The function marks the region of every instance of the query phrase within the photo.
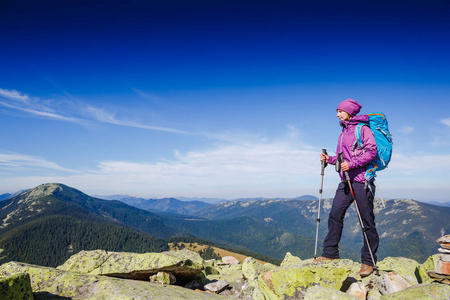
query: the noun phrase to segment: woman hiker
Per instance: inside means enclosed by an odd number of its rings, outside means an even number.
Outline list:
[[[362,122],[368,122],[368,115],[363,115],[357,116],[362,106],[356,100],[348,99],[340,103],[337,108],[337,117],[339,118],[342,131],[339,137],[337,147],[336,154],[342,152],[344,160],[340,165],[340,171],[341,183],[338,185],[329,216],[328,225],[328,233],[323,243],[323,252],[322,256],[314,260],[315,263],[330,260],[339,259],[339,252],[338,245],[341,238],[345,213],[353,201],[349,185],[345,177],[344,172],[348,172],[354,193],[374,259],[373,260],[366,241],[364,238],[364,245],[361,251],[361,264],[360,276],[363,277],[370,275],[373,271],[376,263],[376,253],[379,242],[379,237],[375,225],[375,219],[373,211],[373,204],[375,189],[373,182],[365,183],[365,179],[366,165],[374,159],[377,155],[377,148],[372,130],[367,126],[362,126],[361,131],[361,139],[364,146],[364,151],[357,146],[353,149],[356,138],[355,135],[355,129],[358,124]],[[323,153],[320,156],[320,160],[330,164],[337,164],[337,156],[328,156]]]

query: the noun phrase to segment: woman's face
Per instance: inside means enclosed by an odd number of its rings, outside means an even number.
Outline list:
[[[346,120],[350,120],[351,118],[351,116],[346,112],[342,110],[337,110],[337,116],[341,121]]]

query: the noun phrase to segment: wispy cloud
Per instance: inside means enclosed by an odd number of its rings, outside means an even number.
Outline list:
[[[15,90],[11,90],[1,89],[0,87],[0,96],[2,96],[9,99],[19,100],[20,101],[25,102],[30,100],[28,96],[19,92]]]
[[[0,153],[0,170],[2,169],[11,172],[11,170],[15,171],[19,171],[23,169],[37,168],[38,169],[46,169],[74,173],[78,173],[78,171],[71,170],[63,167],[53,162],[44,159],[39,157],[31,156],[22,154],[12,153]]]
[[[450,118],[444,118],[446,119],[441,119],[440,122],[441,123],[445,125],[450,127]]]
[[[27,113],[29,115],[43,118],[52,119],[60,121],[71,122],[82,124],[86,124],[87,121],[82,119],[69,116],[65,116],[65,115],[55,111],[51,108],[54,101],[45,100],[45,101],[38,98],[32,98],[27,95],[14,90],[0,89],[0,95],[2,98],[0,105],[14,111],[18,111]]]
[[[115,114],[115,113],[107,111],[106,110],[91,106],[86,106],[86,110],[93,118],[95,120],[99,122],[105,123],[122,126],[132,127],[151,130],[168,132],[182,134],[194,134],[187,131],[167,127],[155,126],[138,123],[138,122],[121,119],[118,119]]]
[[[0,169],[11,170],[16,167],[29,168],[44,168],[56,172],[44,172],[55,176],[43,176],[25,177],[5,175],[1,179],[4,185],[18,189],[29,188],[32,183],[40,184],[44,182],[61,182],[91,194],[131,194],[144,197],[195,196],[218,197],[229,198],[262,196],[267,197],[293,197],[305,194],[316,194],[320,180],[320,167],[319,156],[320,150],[307,145],[301,146],[298,140],[287,134],[283,141],[259,141],[242,144],[227,144],[213,146],[208,149],[191,151],[175,151],[173,158],[154,162],[115,160],[101,161],[93,168],[76,173],[44,159],[18,154],[0,154]],[[420,200],[427,200],[429,190],[442,191],[442,187],[447,186],[447,171],[450,167],[450,155],[408,154],[394,153],[389,169],[379,172],[377,180],[383,197],[407,197]],[[325,169],[324,197],[332,197],[339,179],[332,165]],[[56,171],[71,171],[71,174],[62,174]],[[434,194],[433,199],[441,199]]]
[[[318,182],[320,165],[317,151],[310,149],[299,149],[284,143],[266,143],[242,146],[238,145],[220,145],[208,150],[183,152],[175,151],[173,159],[151,163],[147,162],[127,161],[102,161],[98,163],[97,168],[83,174],[60,178],[56,180],[96,194],[115,193],[132,193],[150,197],[183,195],[190,196],[220,196],[229,198],[251,196],[266,196],[289,195],[293,197],[298,196],[302,190],[314,191],[316,186],[312,183]],[[101,186],[105,190],[98,190]]]
[[[26,113],[30,116],[35,117],[46,118],[61,121],[78,123],[86,126],[92,122],[96,122],[108,124],[138,128],[149,130],[160,131],[181,134],[195,134],[184,130],[168,127],[145,124],[131,120],[118,118],[114,112],[83,103],[82,101],[68,100],[60,101],[56,106],[57,100],[43,100],[37,97],[32,97],[14,90],[0,89],[0,105],[13,111],[18,111]],[[69,112],[73,115],[68,115]]]

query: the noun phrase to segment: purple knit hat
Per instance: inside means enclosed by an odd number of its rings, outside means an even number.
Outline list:
[[[362,106],[356,101],[352,99],[347,99],[343,101],[338,105],[337,110],[342,110],[346,112],[351,116],[353,117],[359,113]]]

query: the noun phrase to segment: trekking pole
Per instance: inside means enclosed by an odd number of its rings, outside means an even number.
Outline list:
[[[318,238],[318,234],[320,219],[321,203],[322,199],[323,185],[324,174],[324,170],[327,165],[326,160],[322,160],[321,165],[322,165],[321,170],[321,186],[319,192],[320,195],[318,208],[317,221],[316,235],[315,244],[314,259],[317,258],[317,250]],[[326,155],[327,155],[327,153],[326,149],[322,149],[322,153]]]
[[[360,225],[371,257],[373,265],[373,268],[377,276],[381,276],[379,274],[378,268],[376,265],[375,261],[366,232],[366,230],[364,226],[360,212],[356,199],[350,179],[350,178],[347,171],[344,171],[345,178],[349,185],[352,197],[353,202],[354,202],[359,220]],[[340,163],[344,162],[343,153],[339,151],[338,158],[338,162]]]

